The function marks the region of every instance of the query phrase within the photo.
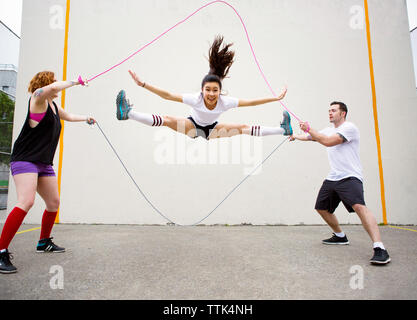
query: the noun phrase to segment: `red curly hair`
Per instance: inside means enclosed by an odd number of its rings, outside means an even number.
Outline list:
[[[38,89],[46,86],[54,82],[55,82],[55,76],[54,72],[48,71],[43,71],[37,73],[30,82],[29,86],[28,87],[28,92],[33,93]]]

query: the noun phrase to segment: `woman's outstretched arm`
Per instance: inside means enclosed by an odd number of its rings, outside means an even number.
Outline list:
[[[182,95],[177,94],[173,94],[169,92],[153,86],[145,82],[142,82],[136,74],[136,73],[130,70],[129,69],[129,73],[137,85],[146,89],[159,96],[164,99],[177,102],[181,102],[182,104],[183,100]]]
[[[80,122],[85,121],[90,124],[94,124],[96,122],[94,118],[90,116],[84,115],[73,114],[66,111],[61,107],[58,107],[58,110],[60,118],[63,120],[71,122]]]
[[[258,105],[264,104],[281,100],[284,98],[287,92],[287,88],[284,88],[281,93],[278,97],[267,98],[263,98],[250,100],[239,100],[239,107],[257,106]]]
[[[33,97],[37,103],[41,103],[47,99],[51,99],[61,91],[80,84],[78,80],[74,80],[70,81],[56,81],[44,87],[38,89],[34,91],[33,96]]]

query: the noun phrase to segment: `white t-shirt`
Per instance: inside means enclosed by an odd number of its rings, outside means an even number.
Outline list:
[[[205,126],[210,125],[217,121],[221,114],[226,111],[232,108],[238,107],[239,101],[237,98],[229,97],[220,95],[216,106],[213,110],[209,110],[205,105],[203,95],[200,91],[199,93],[187,94],[183,94],[183,103],[191,106],[191,116],[195,121],[198,125]]]
[[[319,132],[325,135],[330,136],[336,134],[342,135],[347,140],[343,143],[332,147],[327,147],[328,157],[331,170],[326,179],[333,181],[338,181],[350,177],[355,177],[362,181],[363,181],[362,171],[362,167],[360,159],[360,135],[359,130],[352,122],[345,122],[337,128],[333,127],[327,127]]]

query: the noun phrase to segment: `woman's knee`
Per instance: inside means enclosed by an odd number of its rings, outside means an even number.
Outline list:
[[[245,134],[243,133],[248,132],[251,127],[248,125],[244,124],[241,124],[234,126],[230,129],[233,130],[238,131],[239,134]]]
[[[235,125],[230,128],[229,127],[230,136],[239,135],[237,134],[242,134],[251,135],[251,126],[244,124],[238,124],[240,125]]]
[[[163,126],[169,127],[171,129],[177,132],[185,134],[188,134],[190,130],[195,129],[195,128],[191,121],[187,119],[179,118],[172,116],[164,116],[163,119],[164,121]],[[194,135],[196,134],[191,134]]]
[[[25,196],[18,198],[17,205],[19,207],[25,211],[28,212],[33,206],[35,201],[35,197],[33,196]]]
[[[178,119],[172,116],[163,116],[163,126],[166,126],[174,129],[175,130],[179,124],[179,123]]]
[[[49,200],[46,204],[47,211],[54,212],[58,211],[60,204],[60,200],[59,198],[60,197]]]
[[[248,134],[250,131],[250,127],[247,125],[243,124],[240,124],[236,125],[226,125],[220,128],[216,128],[218,133],[218,136],[221,137],[230,137],[242,134]]]
[[[174,119],[170,116],[163,116],[163,125],[166,126],[170,126],[172,124],[173,120]]]

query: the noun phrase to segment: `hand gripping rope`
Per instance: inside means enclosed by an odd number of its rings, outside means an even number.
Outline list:
[[[81,85],[86,85],[90,82],[116,68],[124,63],[158,40],[172,30],[185,22],[204,8],[216,3],[221,3],[226,5],[232,9],[238,17],[242,25],[255,62],[259,71],[273,96],[278,97],[267,79],[259,63],[250,40],[249,34],[243,19],[235,8],[225,1],[219,0],[215,0],[202,6],[174,25],[162,33],[120,62],[106,70],[96,75],[85,81],[79,75],[78,80]],[[102,129],[98,122],[96,122],[98,128],[113,151],[136,187],[141,194],[151,207],[162,217],[172,224],[182,226],[176,223],[171,220],[156,207],[148,198],[141,189],[132,176],[108,138]],[[289,138],[285,138],[267,157],[226,195],[221,202],[204,217],[195,223],[188,226],[194,226],[199,224],[206,219],[217,210],[230,195],[242,184],[280,148]],[[280,104],[296,119],[301,123],[301,120],[279,100]],[[309,129],[310,127],[307,123]]]

